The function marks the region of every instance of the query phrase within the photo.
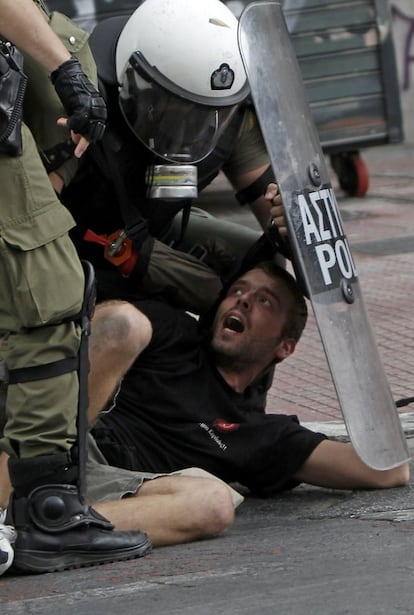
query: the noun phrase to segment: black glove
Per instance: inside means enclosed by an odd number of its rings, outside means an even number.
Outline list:
[[[51,74],[51,79],[57,93],[68,115],[68,128],[79,134],[83,135],[87,140],[93,143],[101,139],[104,133],[107,115],[105,101],[85,74],[78,59],[73,57],[62,64]]]

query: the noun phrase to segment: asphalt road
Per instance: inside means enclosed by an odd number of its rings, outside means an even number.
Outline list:
[[[414,567],[414,489],[409,486],[400,489],[351,492],[301,487],[290,493],[268,500],[248,499],[240,508],[233,527],[222,537],[181,546],[158,548],[142,560],[37,576],[5,576],[0,579],[0,614],[79,615],[133,614],[230,615],[236,614],[329,615],[386,615],[414,613],[412,582]],[[410,450],[414,450],[414,440],[409,439]]]

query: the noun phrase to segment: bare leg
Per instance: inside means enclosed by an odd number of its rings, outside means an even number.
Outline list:
[[[110,301],[98,305],[92,321],[92,331],[89,343],[90,372],[89,377],[89,410],[88,414],[90,425],[94,422],[113,394],[122,378],[135,359],[150,341],[152,330],[149,320],[131,304],[121,301]]]
[[[148,534],[154,546],[158,546],[182,543],[198,539],[216,536],[221,533],[234,521],[234,509],[229,488],[224,484],[213,479],[176,476],[165,476],[145,482],[136,495],[116,501],[101,502],[93,505],[94,508],[112,522],[117,530],[131,530],[139,528]]]
[[[125,499],[97,503],[93,507],[111,521],[117,529],[139,529],[146,532],[156,546],[180,543],[202,538],[216,536],[225,530],[234,520],[234,508],[230,490],[227,485],[214,479],[183,476],[167,476],[145,482],[136,495]],[[127,302],[108,302],[98,306],[92,324],[92,332],[89,349],[90,357],[89,391],[90,405],[89,420],[93,422],[116,388],[121,379],[136,357],[149,343],[153,331],[147,318]],[[7,505],[11,488],[8,476],[7,455],[3,453],[0,457],[0,505]]]
[[[10,481],[8,469],[8,456],[6,452],[1,452],[0,455],[0,508],[7,508],[10,496],[12,491],[12,487]]]
[[[234,521],[234,506],[238,504],[232,497],[230,488],[223,482],[217,479],[183,476],[166,476],[144,482],[136,495],[127,498],[96,503],[92,507],[113,523],[117,530],[139,530],[147,532],[155,546],[182,543],[198,539],[216,536],[224,531]],[[6,509],[12,488],[10,483],[7,462],[9,456],[5,453],[0,453],[0,507]]]

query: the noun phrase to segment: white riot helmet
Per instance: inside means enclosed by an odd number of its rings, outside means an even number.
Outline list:
[[[220,0],[144,0],[131,16],[122,30],[116,48],[116,70],[120,91],[120,107],[129,126],[139,139],[154,153],[168,161],[184,163],[198,162],[212,151],[218,138],[240,103],[246,98],[249,92],[247,80],[237,42],[237,18]]]

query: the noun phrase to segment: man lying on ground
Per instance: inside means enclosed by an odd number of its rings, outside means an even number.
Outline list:
[[[217,308],[212,326],[205,327],[189,314],[158,301],[145,300],[134,305],[119,301],[100,303],[94,316],[90,348],[90,420],[99,451],[92,445],[88,475],[88,496],[95,509],[107,518],[119,529],[139,528],[147,533],[155,545],[170,544],[218,534],[231,524],[236,496],[225,483],[239,482],[257,496],[270,496],[303,482],[324,487],[343,489],[396,487],[409,481],[409,465],[405,463],[394,469],[383,471],[373,470],[359,458],[351,444],[333,441],[300,425],[295,416],[268,414],[254,403],[263,397],[254,394],[255,385],[267,370],[293,353],[306,323],[307,313],[306,303],[293,277],[285,270],[265,261],[245,273],[231,285]],[[208,478],[181,476],[155,476],[194,467],[203,469],[215,476]],[[0,504],[8,499],[4,467],[0,493]],[[99,414],[115,392],[110,411]],[[111,465],[106,465],[102,452]]]
[[[392,487],[405,484],[409,479],[409,467],[406,463],[394,469],[383,471],[373,470],[359,458],[351,444],[338,442],[302,427],[295,416],[268,414],[255,405],[260,396],[254,394],[255,382],[262,380],[263,373],[292,354],[303,330],[307,316],[306,302],[293,277],[283,269],[267,261],[244,273],[231,285],[218,307],[211,327],[204,327],[189,314],[156,301],[145,301],[135,304],[118,303],[118,317],[129,331],[127,349],[135,359],[121,382],[110,412],[102,415],[94,425],[93,434],[101,451],[112,465],[153,472],[171,472],[192,466],[203,468],[228,483],[236,482],[245,486],[256,496],[269,496],[303,482],[324,487],[344,489]],[[100,372],[91,375],[91,392],[99,390],[104,376],[108,386],[116,387],[118,378],[110,364],[99,366]],[[110,504],[103,504],[97,508],[122,526],[122,520]],[[100,317],[115,304],[103,304],[97,308],[95,331]]]

